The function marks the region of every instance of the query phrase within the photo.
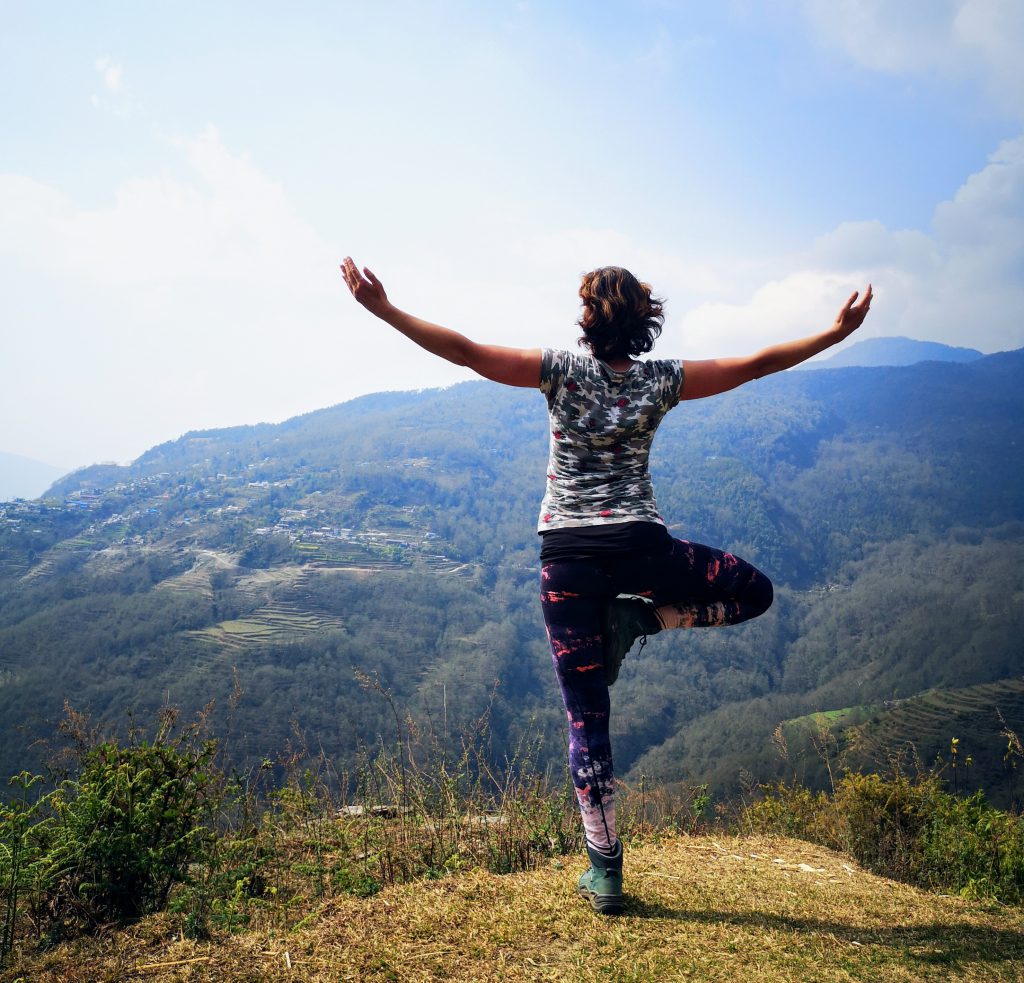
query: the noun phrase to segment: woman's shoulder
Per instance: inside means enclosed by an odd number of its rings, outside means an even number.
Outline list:
[[[597,361],[591,354],[580,351],[574,351],[565,349],[549,348],[545,348],[541,350],[543,358],[552,362],[562,364],[579,366],[588,363],[593,363]]]
[[[598,364],[596,359],[588,353],[578,352],[562,349],[542,349],[542,374],[570,375],[581,375],[598,371]]]
[[[680,366],[683,361],[681,359],[669,358],[654,358],[648,359],[638,360],[640,365],[668,369]]]
[[[588,387],[601,375],[597,361],[592,355],[560,349],[542,349],[540,390],[548,396],[549,402],[564,390],[575,392],[582,386]]]
[[[642,372],[647,378],[674,378],[681,377],[683,372],[683,361],[679,359],[648,359],[637,362]]]
[[[649,359],[639,363],[646,385],[657,394],[656,398],[663,403],[666,411],[677,405],[681,397],[684,378],[684,368],[683,361],[679,359]]]

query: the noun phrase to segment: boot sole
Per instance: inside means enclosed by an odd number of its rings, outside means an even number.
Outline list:
[[[595,912],[602,915],[621,915],[625,909],[625,902],[622,896],[599,895],[578,888],[578,894],[589,902]]]

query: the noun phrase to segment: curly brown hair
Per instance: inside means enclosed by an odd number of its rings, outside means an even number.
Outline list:
[[[664,319],[662,299],[652,297],[650,285],[640,281],[626,269],[619,267],[604,267],[583,275],[579,295],[583,303],[583,312],[577,323],[585,332],[578,343],[602,361],[637,356],[650,351],[661,332]]]

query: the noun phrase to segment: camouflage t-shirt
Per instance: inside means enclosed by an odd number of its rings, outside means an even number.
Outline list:
[[[638,520],[664,523],[658,512],[648,470],[649,453],[654,434],[664,415],[679,402],[684,370],[680,360],[657,360],[634,362],[628,370],[619,373],[590,355],[547,349],[543,350],[539,390],[547,397],[551,430],[547,484],[537,531]]]

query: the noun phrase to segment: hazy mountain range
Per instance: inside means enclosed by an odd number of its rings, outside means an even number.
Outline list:
[[[192,711],[216,699],[215,723],[239,763],[271,758],[301,738],[326,750],[351,781],[377,742],[395,740],[413,720],[450,747],[485,714],[496,769],[531,741],[549,767],[561,768],[564,724],[538,604],[536,515],[544,483],[548,425],[542,396],[479,381],[437,391],[372,395],[276,424],[195,432],[152,449],[128,467],[96,466],[62,478],[41,502],[0,505],[0,772],[38,766],[41,753],[31,739],[51,733],[66,698],[106,722],[169,701]],[[894,748],[912,749],[927,766],[956,738],[972,762],[971,778],[1004,803],[1022,795],[1021,778],[1004,760],[1006,726],[1024,732],[1024,460],[1019,443],[1024,416],[1024,351],[963,362],[785,373],[710,400],[681,404],[664,422],[651,459],[660,506],[676,535],[729,548],[760,565],[777,583],[776,605],[764,618],[732,630],[661,633],[627,659],[613,693],[615,754],[622,776],[709,783],[723,794],[751,776],[764,781],[796,771],[812,782],[828,780],[818,748],[853,765],[882,762]]]
[[[833,356],[808,363],[802,368],[829,368],[859,366],[893,366],[914,364],[921,361],[968,361],[981,357],[982,353],[973,349],[953,347],[934,342],[921,341],[900,337],[871,338],[856,343]],[[52,483],[66,473],[66,469],[27,457],[0,451],[0,502],[18,498],[32,499],[41,496]]]
[[[32,499],[41,496],[52,483],[65,473],[66,469],[23,456],[0,451],[0,501],[6,501],[18,498]]]

